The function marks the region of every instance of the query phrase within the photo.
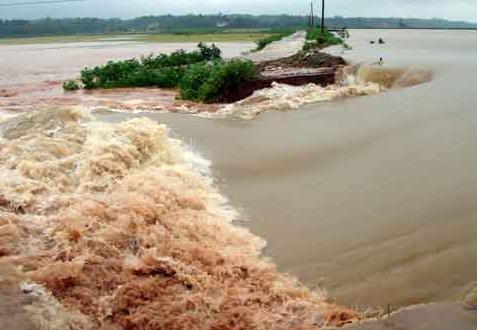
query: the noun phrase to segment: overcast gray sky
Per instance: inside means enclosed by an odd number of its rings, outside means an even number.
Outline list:
[[[275,14],[285,13],[290,14],[306,14],[310,1],[302,0],[174,0],[73,0],[73,2],[55,3],[49,3],[9,6],[13,4],[42,1],[42,0],[0,0],[0,18],[23,18],[58,17],[113,17],[128,18],[145,15],[200,13],[249,13],[258,14],[262,13]],[[326,0],[328,8],[327,17],[336,15],[347,16],[379,17],[407,17],[430,18],[434,17],[458,20],[477,21],[477,0]],[[316,5],[320,4],[322,0],[314,0]]]

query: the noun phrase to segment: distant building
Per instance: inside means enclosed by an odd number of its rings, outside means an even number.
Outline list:
[[[230,23],[230,21],[226,15],[222,15],[224,16],[220,16],[216,24],[217,27],[222,28],[227,27]]]

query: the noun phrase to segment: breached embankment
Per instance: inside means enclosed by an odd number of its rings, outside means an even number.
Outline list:
[[[256,91],[266,88],[272,87],[274,83],[285,84],[295,86],[311,84],[324,87],[335,84],[340,82],[337,74],[346,63],[340,56],[334,56],[321,52],[317,49],[312,49],[307,51],[299,51],[293,55],[277,59],[260,61],[256,63],[260,70],[259,78],[254,80],[242,83],[232,89],[223,91],[219,101],[226,103],[233,103],[244,99],[250,96]]]
[[[276,83],[274,82],[270,88],[260,89],[245,99],[228,105],[222,105],[215,113],[201,113],[200,115],[206,117],[221,118],[237,118],[249,120],[266,111],[280,111],[295,110],[304,105],[314,103],[327,102],[348,97],[378,94],[381,90],[380,85],[375,83],[352,83],[344,85],[330,85],[325,87],[315,84],[307,84],[298,86]]]
[[[314,103],[327,102],[354,96],[374,95],[388,90],[409,87],[431,81],[431,73],[429,69],[424,67],[387,67],[380,64],[349,64],[340,56],[328,54],[321,48],[314,48],[306,51],[299,51],[295,54],[290,56],[258,62],[261,72],[260,79],[242,84],[222,95],[222,100],[230,104],[220,105],[214,112],[191,111],[205,117],[220,118],[232,118],[251,119],[261,113],[272,110],[279,111],[296,109],[303,105]]]
[[[237,118],[249,120],[266,111],[280,111],[295,110],[306,104],[329,102],[351,97],[373,95],[393,89],[409,87],[428,82],[431,78],[430,70],[422,67],[396,68],[389,68],[378,65],[359,65],[355,66],[337,67],[331,69],[333,73],[333,83],[329,83],[325,80],[317,83],[304,83],[299,79],[306,76],[288,78],[294,80],[293,84],[272,82],[270,87],[256,90],[248,97],[230,104],[221,105],[214,112],[194,112],[200,116],[214,118]],[[305,78],[312,80],[316,78],[320,80],[320,75]]]
[[[415,73],[415,69],[391,69],[377,65],[362,65],[358,71],[354,65],[347,67],[345,61],[338,55],[328,55],[323,50],[315,49],[301,52],[300,34],[296,34],[297,41],[277,43],[274,47],[275,51],[281,47],[288,48],[285,53],[273,51],[272,55],[287,55],[280,58],[260,53],[253,53],[263,60],[259,65],[262,71],[260,79],[242,85],[222,95],[222,100],[228,104],[203,104],[179,100],[177,91],[152,88],[125,88],[63,93],[61,89],[61,81],[44,81],[35,83],[3,85],[0,91],[0,108],[13,112],[34,111],[39,108],[81,106],[93,110],[106,110],[130,112],[174,112],[214,118],[228,117],[249,119],[258,114],[270,110],[290,110],[304,104],[331,101],[344,96],[371,95],[389,89],[414,85],[426,81],[422,75],[409,75],[402,72]],[[288,56],[292,49],[296,54]],[[398,78],[405,76],[404,80]]]
[[[61,83],[45,83],[27,87],[19,85],[9,87],[10,92],[15,90],[16,96],[0,97],[0,108],[14,112],[27,112],[34,111],[38,108],[80,106],[93,110],[105,110],[125,112],[170,112],[197,115],[212,118],[232,118],[251,119],[262,112],[294,110],[303,105],[313,103],[327,102],[353,96],[374,95],[390,89],[408,87],[426,82],[431,79],[430,71],[425,68],[391,68],[375,65],[351,65],[340,70],[336,78],[334,71],[332,77],[333,83],[309,83],[302,81],[298,84],[289,84],[289,79],[297,82],[297,77],[286,77],[283,83],[275,82],[273,78],[266,80],[267,87],[258,89],[251,85],[243,96],[253,94],[238,101],[227,104],[202,104],[177,100],[177,92],[170,90],[160,90],[148,88],[101,90],[90,92],[60,93]],[[315,78],[306,77],[311,81]]]
[[[3,269],[9,269],[10,280],[0,279],[3,295],[13,295],[10,300],[25,316],[25,320],[42,329],[97,329],[313,329],[328,325],[342,325],[361,318],[356,312],[330,304],[322,292],[312,291],[298,283],[294,278],[277,272],[274,264],[259,255],[265,242],[246,230],[233,224],[234,214],[216,189],[207,173],[207,163],[177,140],[170,138],[166,127],[145,119],[135,119],[117,124],[99,123],[80,110],[44,110],[7,119],[0,123],[0,259]]]

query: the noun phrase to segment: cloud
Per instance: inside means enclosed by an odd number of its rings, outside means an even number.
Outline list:
[[[36,18],[48,16],[53,17],[115,17],[128,18],[145,15],[200,13],[247,13],[258,14],[262,13],[275,14],[304,14],[308,12],[309,1],[305,0],[298,1],[282,0],[194,0],[87,0],[80,2],[48,3],[33,5],[27,5],[8,7],[1,7],[0,18]],[[344,16],[381,17],[408,17],[429,18],[434,17],[475,21],[477,10],[477,0],[326,0],[328,16],[338,15]],[[27,0],[0,0],[0,4],[5,3],[21,3]],[[314,0],[318,8],[321,0]]]

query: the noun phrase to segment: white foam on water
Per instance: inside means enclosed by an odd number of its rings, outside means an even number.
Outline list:
[[[0,249],[3,261],[16,265],[28,284],[25,288],[45,298],[30,312],[43,311],[49,315],[58,315],[58,319],[50,324],[75,328],[74,322],[87,323],[89,328],[120,327],[151,328],[161,323],[166,328],[190,328],[205,329],[227,327],[231,319],[242,328],[273,329],[291,329],[304,326],[331,324],[338,320],[359,318],[357,313],[327,303],[323,292],[309,290],[293,278],[278,272],[274,264],[260,256],[265,241],[233,223],[237,218],[237,213],[215,187],[210,171],[210,163],[179,140],[171,138],[167,127],[146,118],[137,118],[114,124],[95,121],[88,111],[77,109],[50,109],[20,115],[5,121],[0,139]],[[46,319],[30,318],[37,325]]]
[[[235,117],[243,119],[251,119],[263,112],[268,111],[282,111],[299,109],[299,107],[307,104],[333,101],[345,97],[378,94],[382,89],[379,84],[371,83],[362,84],[332,85],[326,87],[322,87],[314,84],[309,84],[301,86],[294,86],[277,83],[273,83],[271,88],[267,88],[256,91],[253,95],[241,101],[231,104],[222,106],[216,113],[203,113],[197,115],[212,118],[218,118]]]

